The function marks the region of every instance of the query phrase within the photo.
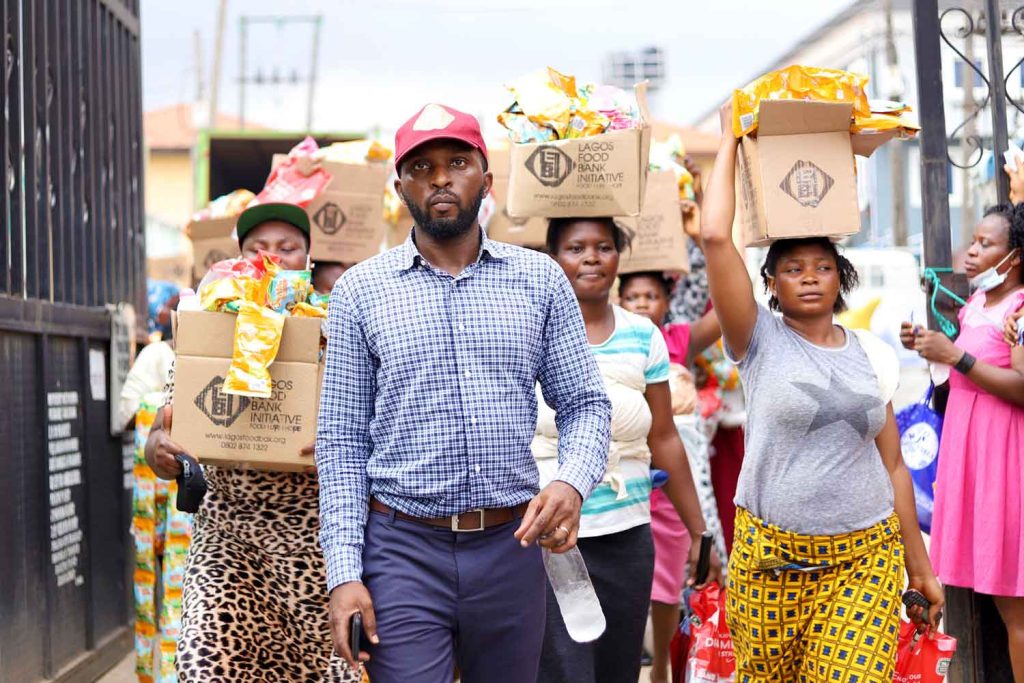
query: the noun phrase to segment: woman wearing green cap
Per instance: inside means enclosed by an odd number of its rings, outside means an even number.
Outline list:
[[[181,632],[178,641],[176,669],[181,683],[226,683],[230,681],[359,681],[359,674],[348,669],[340,659],[331,660],[332,648],[325,587],[325,569],[318,542],[318,485],[311,444],[301,452],[310,457],[310,472],[286,473],[204,466],[208,491],[194,520],[193,537],[185,572]],[[284,269],[305,270],[309,251],[309,219],[303,208],[288,204],[265,204],[249,208],[239,216],[236,229],[243,257],[254,257],[261,251],[278,256]],[[175,456],[185,451],[170,438],[174,381],[172,368],[165,407],[159,411],[146,445],[146,459],[159,477],[174,480],[182,470]]]

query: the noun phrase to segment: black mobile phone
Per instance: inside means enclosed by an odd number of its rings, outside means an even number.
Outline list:
[[[695,584],[700,585],[706,582],[709,575],[711,554],[714,537],[711,532],[705,531],[701,536],[699,553],[697,565],[695,573]]]
[[[182,472],[176,479],[178,486],[176,501],[176,506],[178,510],[191,513],[197,512],[207,491],[207,484],[201,468],[196,460],[188,454],[178,454],[173,457],[181,464]]]
[[[362,619],[360,611],[351,615],[349,626],[350,628],[350,648],[353,659],[357,660],[361,649]]]
[[[931,604],[923,594],[916,590],[912,589],[908,589],[903,594],[901,599],[904,605],[908,608],[915,606],[919,606],[924,610],[923,619],[924,623],[928,621],[928,611],[930,610]],[[941,613],[940,611],[937,618],[941,619]]]

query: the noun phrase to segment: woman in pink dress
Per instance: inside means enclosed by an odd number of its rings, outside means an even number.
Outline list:
[[[670,671],[669,653],[671,641],[680,621],[680,601],[691,543],[690,536],[675,509],[661,488],[651,491],[651,531],[655,552],[655,562],[651,596],[651,617],[653,648],[650,676],[651,683],[668,683]],[[647,317],[661,330],[669,353],[673,412],[675,416],[695,412],[696,390],[689,381],[692,394],[685,396],[685,380],[675,373],[686,371],[694,357],[722,336],[717,316],[713,309],[693,323],[684,322],[665,324],[672,292],[672,282],[658,272],[637,272],[621,275],[619,284],[620,304],[626,310]],[[686,450],[706,525],[721,543],[716,543],[718,552],[725,557],[722,524],[718,519],[706,449],[700,454],[687,445]]]
[[[934,568],[942,583],[967,588],[992,596],[1008,631],[1012,667],[1016,683],[1024,683],[1024,446],[1024,346],[1009,346],[1003,337],[1004,320],[1024,306],[1022,251],[1024,247],[1024,206],[1001,205],[988,210],[974,232],[973,241],[966,255],[965,268],[975,290],[960,313],[961,330],[955,344],[942,334],[902,324],[901,341],[929,361],[951,365],[948,401],[940,447],[932,530],[931,555]]]

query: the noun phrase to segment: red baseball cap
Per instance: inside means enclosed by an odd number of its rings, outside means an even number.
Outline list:
[[[440,139],[449,139],[461,141],[479,150],[487,161],[488,156],[487,149],[482,136],[478,120],[473,116],[440,104],[428,104],[398,129],[395,138],[395,169],[400,169],[402,160],[415,148],[427,142]]]

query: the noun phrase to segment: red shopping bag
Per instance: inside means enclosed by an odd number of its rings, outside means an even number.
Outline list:
[[[943,683],[957,645],[956,639],[949,635],[928,631],[918,631],[918,625],[904,619],[901,624],[894,679],[892,683]]]
[[[670,655],[671,683],[684,683],[686,664],[688,659],[691,641],[690,636],[690,627],[689,623],[684,621],[676,631],[670,643]]]
[[[290,151],[287,158],[271,171],[264,187],[248,206],[270,203],[290,203],[305,207],[323,191],[332,179],[332,175],[314,162],[313,155],[319,150],[314,138],[307,137]]]
[[[686,664],[685,675],[685,683],[732,683],[735,679],[736,662],[731,639],[725,616],[726,607],[725,598],[725,591],[716,584],[710,584],[693,594],[690,602],[692,614],[690,618],[690,649]]]

